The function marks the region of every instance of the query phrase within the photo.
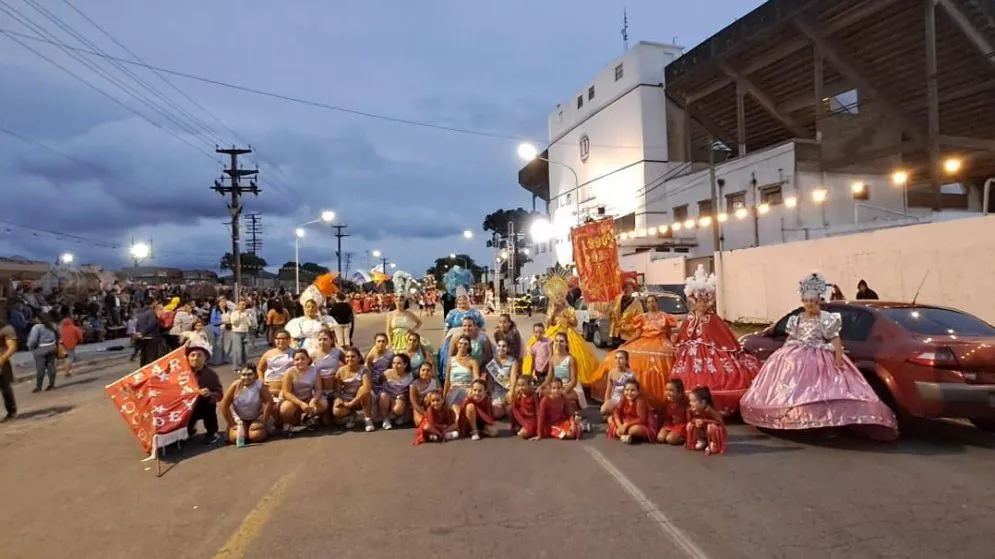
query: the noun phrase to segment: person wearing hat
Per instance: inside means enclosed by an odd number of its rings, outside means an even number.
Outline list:
[[[630,278],[623,283],[623,292],[617,297],[611,312],[610,329],[610,335],[616,343],[624,343],[633,339],[637,329],[634,323],[635,317],[643,313],[642,303],[633,295],[637,285],[636,281]]]
[[[202,421],[206,430],[205,439],[206,444],[215,444],[223,440],[218,431],[217,403],[223,398],[223,390],[219,377],[207,364],[211,357],[211,349],[208,345],[192,344],[187,347],[186,353],[188,362],[200,389],[187,425],[188,436],[193,436],[196,432],[196,422]]]

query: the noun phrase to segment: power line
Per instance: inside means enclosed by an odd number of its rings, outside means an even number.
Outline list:
[[[10,227],[21,229],[25,231],[32,232],[36,237],[39,233],[54,237],[60,240],[70,241],[80,244],[86,244],[88,248],[94,248],[112,250],[119,250],[126,249],[129,245],[125,243],[117,243],[98,240],[74,234],[33,226],[29,226],[19,223],[3,219],[0,219],[0,224],[5,225],[5,233],[11,233]],[[158,252],[179,256],[193,256],[216,257],[217,255],[213,254],[185,251],[157,251]]]
[[[31,144],[48,151],[92,169],[102,174],[109,174],[113,175],[113,171],[75,157],[57,149],[35,140],[26,137],[3,127],[0,127],[0,133],[4,133],[26,143]]]
[[[201,148],[193,144],[186,138],[156,122],[132,107],[87,80],[81,76],[33,48],[9,33],[4,33],[9,38],[31,52],[89,87],[147,122],[169,134],[175,138],[208,157],[213,161],[215,157]],[[0,6],[0,10],[16,18],[13,13]],[[63,45],[64,49],[75,50],[75,48],[67,45]],[[52,44],[62,45],[61,44],[52,40]],[[0,4],[7,5],[4,1],[0,0]]]

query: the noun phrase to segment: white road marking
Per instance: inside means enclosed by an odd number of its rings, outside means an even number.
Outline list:
[[[616,467],[601,453],[591,446],[585,445],[585,449],[591,456],[636,502],[657,525],[660,530],[675,543],[685,556],[691,559],[708,559],[707,555],[656,506],[629,478]]]

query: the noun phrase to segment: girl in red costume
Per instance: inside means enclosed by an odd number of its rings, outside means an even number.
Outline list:
[[[703,266],[699,265],[694,275],[686,280],[685,293],[692,306],[692,311],[685,320],[678,337],[676,355],[671,377],[681,380],[685,386],[692,389],[703,386],[708,388],[714,398],[716,408],[724,415],[732,415],[738,411],[739,401],[759,372],[760,364],[756,358],[745,353],[725,321],[714,312],[716,282],[714,274],[706,274]]]
[[[537,435],[529,440],[539,440],[543,438],[550,438],[580,440],[581,427],[574,414],[574,408],[575,402],[564,395],[564,382],[559,378],[552,376],[547,379],[546,391],[540,402],[537,423]]]
[[[446,440],[453,440],[459,438],[456,416],[451,409],[447,406],[440,392],[432,391],[426,397],[426,409],[416,429],[415,446],[427,442],[442,442]]]
[[[527,439],[536,436],[538,428],[537,422],[538,406],[534,386],[529,382],[528,377],[518,377],[510,396],[510,400],[512,404],[510,422],[512,431],[517,433],[520,438]]]
[[[632,379],[625,384],[621,401],[613,411],[608,423],[607,436],[612,439],[616,438],[627,444],[637,441],[656,442],[656,435],[657,431],[653,411],[645,397],[641,394],[639,381]]]
[[[665,393],[666,401],[662,411],[662,426],[657,436],[657,441],[664,444],[677,445],[684,444],[685,439],[688,409],[688,404],[683,383],[679,380],[674,379],[667,382]]]
[[[482,379],[476,379],[471,383],[469,395],[464,401],[460,410],[458,422],[460,435],[464,437],[468,436],[473,440],[480,440],[482,431],[485,436],[496,437],[499,431],[495,423],[491,399],[487,389],[486,381]]]
[[[703,451],[708,455],[725,453],[727,435],[727,431],[721,414],[714,406],[711,393],[707,387],[699,387],[692,390],[689,397],[689,405],[688,422],[686,428],[686,448],[692,450]]]

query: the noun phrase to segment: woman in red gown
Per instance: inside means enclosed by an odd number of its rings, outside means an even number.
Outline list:
[[[747,390],[759,371],[760,363],[756,358],[745,353],[725,321],[714,312],[716,284],[714,274],[707,275],[703,266],[699,265],[694,275],[686,280],[685,293],[692,306],[692,311],[685,320],[678,337],[676,355],[670,377],[683,381],[685,388],[692,390],[701,386],[709,388],[717,410],[727,416],[737,413],[740,398]]]

